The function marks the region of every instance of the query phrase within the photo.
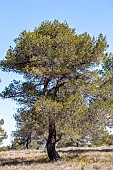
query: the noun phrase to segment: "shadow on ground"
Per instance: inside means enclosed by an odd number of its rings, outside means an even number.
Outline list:
[[[45,164],[43,163],[48,163],[49,162],[48,158],[38,158],[38,160],[30,159],[32,160],[27,160],[23,158],[16,158],[12,159],[8,158],[10,159],[2,159],[0,162],[0,166],[2,166],[9,165],[7,166],[15,165],[13,166],[20,165],[28,165],[26,166],[33,164],[38,163]]]
[[[113,148],[109,148],[97,149],[93,148],[95,149],[86,148],[88,149],[77,148],[79,149],[75,148],[77,149],[71,149],[63,150],[61,149],[57,151],[59,152],[66,153],[64,152],[69,153],[67,152],[72,153],[78,153],[91,152],[112,152],[113,150]]]
[[[6,158],[8,159],[2,158],[0,161],[0,166],[4,166],[6,165],[10,166],[13,165],[15,166],[20,165],[24,166],[22,165],[26,165],[28,166],[32,164],[38,164],[36,163],[46,164],[50,162],[48,158],[49,157],[43,156],[45,157],[41,156],[40,159],[38,156],[36,159],[36,156],[34,160],[34,158],[30,158],[28,159],[23,157],[15,158],[11,159],[13,158]],[[75,149],[67,148],[60,148],[62,149],[57,149],[58,152],[63,153],[71,153],[75,154],[71,156],[74,158],[78,157],[78,154],[82,153],[95,152],[113,152],[113,148],[73,148]],[[69,157],[72,155],[68,155]]]

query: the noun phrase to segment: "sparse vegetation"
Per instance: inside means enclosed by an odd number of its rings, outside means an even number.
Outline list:
[[[56,162],[50,162],[47,156],[46,152],[37,150],[24,150],[0,152],[0,169],[5,170],[23,170],[21,169],[28,170],[46,170],[72,170],[111,170],[113,166],[113,146],[109,147],[90,147],[92,148],[84,147],[80,148],[70,147],[58,149],[58,151],[61,157],[62,157],[61,160],[60,160]]]
[[[3,139],[6,139],[7,138],[7,134],[3,128],[1,127],[4,123],[4,120],[2,119],[0,119],[0,145],[2,143]]]

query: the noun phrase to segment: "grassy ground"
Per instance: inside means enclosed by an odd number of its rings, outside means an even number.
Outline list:
[[[60,156],[61,154],[62,159],[56,162],[49,162],[46,152],[42,151],[34,150],[28,150],[12,151],[0,152],[0,170],[113,170],[113,147],[105,148],[107,147],[95,148],[73,148],[69,147],[71,148],[64,148],[58,149]]]

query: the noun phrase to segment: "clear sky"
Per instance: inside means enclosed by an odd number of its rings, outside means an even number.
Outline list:
[[[110,46],[109,47],[108,52],[113,52],[113,0],[0,0],[0,60],[4,58],[7,50],[10,45],[15,46],[13,40],[18,36],[20,32],[26,29],[28,30],[32,30],[36,27],[40,25],[42,21],[48,20],[53,21],[55,18],[61,22],[67,21],[70,27],[75,28],[77,33],[79,34],[84,32],[88,32],[91,36],[98,36],[99,33],[102,33],[107,36],[107,41]],[[10,134],[15,128],[15,122],[12,115],[16,112],[17,105],[13,101],[9,99],[5,100],[0,99],[0,119],[3,118],[5,122],[4,129],[8,132],[9,138],[3,142],[5,144],[9,144],[10,138]],[[14,79],[22,79],[22,77],[18,75],[11,73],[4,73],[0,70],[0,78],[2,81],[0,84],[0,92]]]

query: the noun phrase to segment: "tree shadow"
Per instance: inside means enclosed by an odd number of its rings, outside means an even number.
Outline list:
[[[61,150],[63,149],[58,150],[58,152],[67,153],[79,153],[92,152],[112,152],[113,151],[113,147],[112,149],[110,148],[96,149],[97,148],[92,149],[88,148],[88,149],[77,148],[75,149]]]
[[[2,158],[2,160],[0,160],[0,166],[4,166],[6,165],[10,166],[12,165],[16,166],[18,165],[22,166],[25,165],[30,166],[31,164],[35,164],[39,163],[44,164],[50,163],[50,159],[49,161],[48,157],[44,157],[46,156],[42,157],[39,158],[38,156],[36,159],[36,156],[34,160],[34,158],[30,158],[28,161],[27,158],[22,157],[16,158],[6,158],[8,159]],[[74,158],[78,157],[80,155],[77,155],[81,153],[96,152],[112,152],[113,150],[113,148],[100,148],[102,149],[98,148],[73,148],[74,149],[68,148],[69,149],[63,148],[65,149],[57,149],[58,152],[63,153],[74,153]],[[69,158],[71,158],[71,155],[68,155]],[[73,159],[73,156],[72,157]],[[62,161],[62,158],[61,159]]]
[[[13,166],[22,165],[27,165],[28,166],[32,164],[39,163],[44,164],[49,163],[49,159],[47,158],[39,158],[36,160],[33,159],[27,160],[23,158],[16,158],[12,159],[8,158],[10,159],[2,159],[0,163],[0,167],[1,166],[9,165],[7,166],[15,165]]]

